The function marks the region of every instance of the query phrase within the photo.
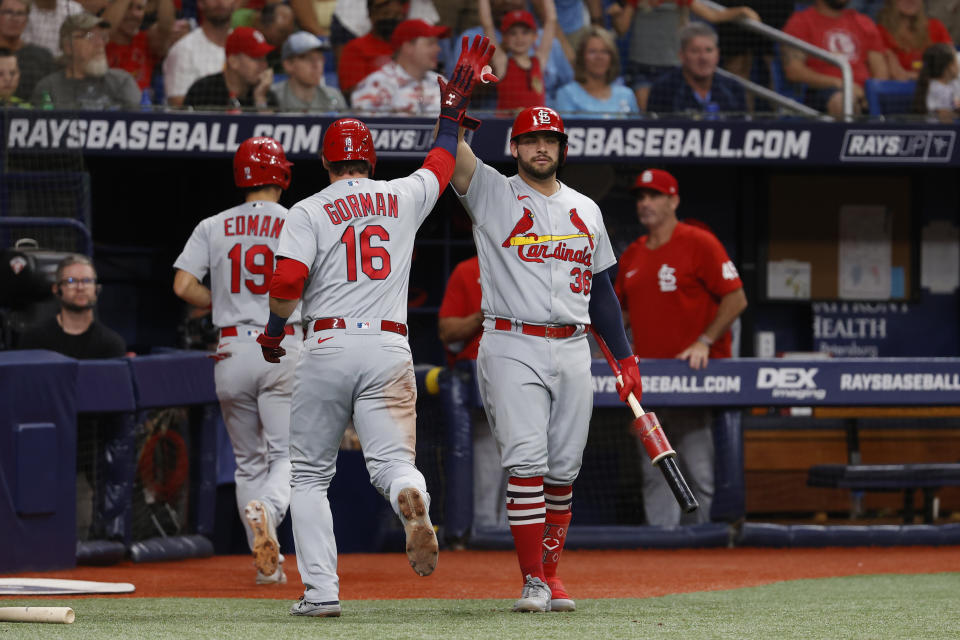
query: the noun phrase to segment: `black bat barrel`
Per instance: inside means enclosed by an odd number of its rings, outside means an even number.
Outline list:
[[[695,510],[699,507],[699,503],[689,487],[678,466],[674,457],[669,456],[661,459],[657,464],[664,476],[683,512],[689,513]]]

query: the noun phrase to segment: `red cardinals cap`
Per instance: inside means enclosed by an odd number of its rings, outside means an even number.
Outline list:
[[[513,26],[517,24],[522,24],[535,31],[538,29],[534,16],[529,11],[523,10],[516,10],[508,13],[502,18],[500,32],[503,33],[507,31]]]
[[[641,189],[651,189],[669,195],[678,195],[678,184],[676,179],[669,173],[665,171],[657,169],[647,169],[638,176],[632,190],[635,191]]]
[[[261,58],[274,49],[274,47],[268,43],[262,33],[251,27],[241,26],[233,29],[228,36],[225,45],[225,55],[244,54],[252,58]]]
[[[420,37],[430,37],[445,38],[451,36],[451,31],[449,27],[438,25],[432,25],[425,21],[420,19],[410,19],[399,23],[392,33],[390,40],[391,46],[396,50],[404,43]]]

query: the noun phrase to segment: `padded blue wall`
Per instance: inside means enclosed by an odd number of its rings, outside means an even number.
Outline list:
[[[76,546],[76,390],[78,371],[78,361],[49,352],[37,351],[0,352],[0,571],[61,569],[75,566]]]

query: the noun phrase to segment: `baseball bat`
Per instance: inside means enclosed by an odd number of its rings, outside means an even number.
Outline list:
[[[676,462],[676,452],[670,445],[663,429],[653,412],[645,412],[632,392],[628,395],[627,403],[633,411],[635,418],[633,425],[635,435],[639,438],[651,460],[661,471],[682,510],[687,514],[699,508],[699,504],[689,487]],[[620,367],[606,343],[596,330],[592,326],[590,330],[618,381],[622,386],[623,381]]]
[[[58,623],[69,624],[74,622],[75,618],[75,614],[72,608],[66,607],[0,607],[0,621],[13,622]]]

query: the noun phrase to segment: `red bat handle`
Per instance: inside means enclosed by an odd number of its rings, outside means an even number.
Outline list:
[[[635,434],[640,440],[652,462],[659,468],[682,510],[686,513],[696,510],[700,505],[684,478],[675,459],[676,453],[671,447],[654,413],[645,413],[631,393],[628,403],[635,414],[634,428]],[[589,328],[615,376],[622,382],[620,366],[606,343],[594,328]]]
[[[608,346],[596,330],[596,329],[591,326],[590,331],[605,357],[611,369],[616,377],[622,376],[619,365],[616,359],[613,355]]]

